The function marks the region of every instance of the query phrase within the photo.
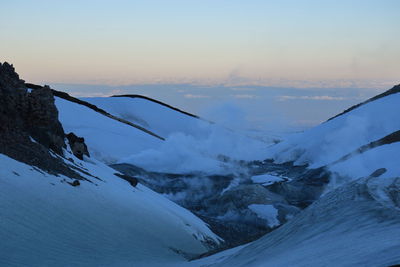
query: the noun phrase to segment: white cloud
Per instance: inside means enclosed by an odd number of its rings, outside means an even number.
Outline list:
[[[253,91],[257,90],[256,88],[248,87],[233,87],[229,88],[230,90],[237,91]]]
[[[209,98],[211,97],[207,95],[203,95],[189,94],[185,94],[184,97],[187,98],[191,99],[200,98]]]
[[[243,94],[238,94],[236,95],[231,95],[235,98],[242,99],[251,99],[258,98],[258,96],[257,95]]]
[[[334,101],[338,101],[351,99],[347,97],[326,96],[328,95],[316,96],[292,96],[285,95],[281,96],[278,96],[278,100],[280,101],[293,100],[315,100]]]

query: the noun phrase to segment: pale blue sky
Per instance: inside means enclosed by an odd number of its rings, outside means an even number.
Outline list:
[[[184,1],[148,0],[144,1],[100,0],[24,0],[4,1],[0,0],[0,61],[11,61],[26,80],[42,83],[47,82],[122,84],[149,83],[197,83],[256,84],[280,86],[309,87],[314,85],[331,87],[340,86],[377,87],[384,88],[400,79],[400,1],[392,0],[281,1],[253,0],[240,1],[212,0]]]

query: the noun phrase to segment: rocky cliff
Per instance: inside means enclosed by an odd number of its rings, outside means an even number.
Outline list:
[[[80,178],[79,174],[69,168],[62,159],[63,153],[63,148],[66,147],[64,140],[65,135],[61,124],[58,120],[58,112],[54,102],[54,98],[50,88],[45,86],[45,87],[31,91],[25,86],[24,81],[20,79],[13,66],[6,62],[0,65],[0,153],[22,162],[39,168],[50,173],[57,174],[63,174],[72,178]]]

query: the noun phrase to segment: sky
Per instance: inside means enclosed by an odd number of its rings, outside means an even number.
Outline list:
[[[271,125],[284,124],[299,129],[315,125],[353,105],[387,89],[400,82],[400,1],[394,0],[270,0],[90,0],[0,0],[0,62],[7,61],[13,63],[21,77],[27,81],[40,84],[47,84],[76,96],[107,96],[115,94],[144,94],[213,120],[230,118],[230,114],[242,114],[255,128],[266,129]]]
[[[400,0],[327,0],[279,1],[257,0],[145,0],[141,1],[107,0],[16,0],[10,1],[0,0],[0,61],[11,61],[28,81],[43,83],[124,84],[162,83],[223,84],[247,84],[273,86],[312,87],[384,87],[399,80],[400,44]]]

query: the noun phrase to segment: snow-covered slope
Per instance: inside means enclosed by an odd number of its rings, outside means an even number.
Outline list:
[[[370,174],[376,170],[381,168],[385,168],[386,172],[382,174],[382,177],[387,177],[400,176],[400,141],[392,144],[379,146],[375,148],[369,150],[363,153],[357,154],[353,156],[346,160],[330,165],[329,169],[333,172],[352,179],[358,178]]]
[[[191,262],[192,266],[272,266],[276,267],[283,266],[311,267],[316,266],[369,266],[373,267],[400,264],[400,178],[367,177],[356,180],[336,189],[325,195],[297,216],[279,228],[243,248],[224,252],[197,261]]]
[[[124,157],[137,153],[146,149],[155,148],[161,145],[162,140],[159,139],[135,128],[103,115],[85,106],[57,97],[55,97],[55,103],[59,112],[59,119],[63,126],[65,132],[73,132],[79,136],[84,137],[91,153],[96,158],[108,163],[113,163]]]
[[[378,140],[396,131],[400,130],[400,120],[398,116],[400,113],[400,93],[396,90],[391,89],[392,94],[385,94],[381,97],[374,99],[356,107],[320,125],[302,133],[294,135],[282,142],[270,148],[269,154],[277,163],[282,162],[293,161],[298,165],[309,164],[311,168],[315,168],[332,164],[347,154],[354,153],[354,158],[350,157],[347,159],[354,163],[360,160],[366,160],[372,157],[382,156],[383,151],[389,152],[397,149],[385,147],[379,148],[379,147],[366,151],[359,151],[367,154],[357,156],[354,152],[361,147]],[[360,177],[368,174],[379,166],[375,163],[365,170],[360,169],[358,173],[352,172],[347,168],[343,168],[343,175],[350,174]],[[343,163],[339,164],[335,164],[332,169],[340,173],[340,166],[351,163]],[[396,155],[387,154],[386,159],[392,161],[396,160]],[[358,165],[367,165],[370,163],[365,162]],[[398,146],[393,143],[387,146]],[[377,155],[372,156],[376,151]],[[352,167],[357,167],[353,163]]]
[[[83,98],[81,99],[95,105],[100,108],[105,110],[111,114],[121,118],[138,124],[145,128],[150,130],[163,137],[166,138],[173,133],[179,132],[194,136],[198,136],[202,134],[204,130],[208,127],[210,123],[193,116],[178,111],[169,107],[142,97],[93,97],[91,98]]]
[[[214,235],[202,221],[191,213],[158,194],[139,184],[134,188],[127,182],[114,175],[116,171],[95,160],[80,161],[75,158],[75,166],[92,175],[81,174],[90,181],[81,180],[79,186],[72,186],[68,183],[73,181],[69,178],[61,175],[57,176],[51,175],[31,166],[22,163],[0,154],[0,266],[142,266],[157,265],[161,266],[172,265],[184,261],[184,257],[202,253],[207,250],[207,244],[218,243],[218,237]]]

